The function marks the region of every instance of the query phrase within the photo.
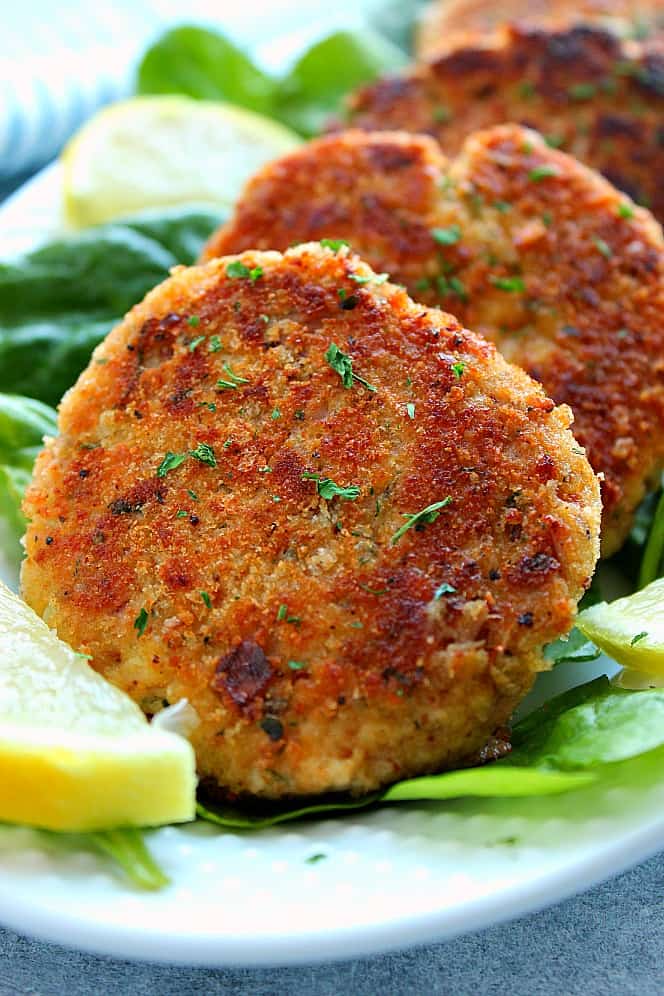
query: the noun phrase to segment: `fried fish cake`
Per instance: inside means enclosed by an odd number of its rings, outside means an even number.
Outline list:
[[[616,551],[628,532],[635,509],[663,464],[664,450],[664,239],[657,223],[595,173],[568,156],[547,147],[537,134],[514,125],[490,129],[467,140],[458,158],[449,162],[432,139],[404,134],[350,132],[320,139],[265,167],[247,186],[232,219],[211,239],[206,255],[224,254],[251,246],[284,248],[295,239],[345,238],[373,267],[405,285],[415,299],[448,308],[466,325],[494,341],[505,356],[537,378],[557,403],[569,403],[575,415],[574,433],[603,479],[603,553]]]
[[[358,794],[409,775],[454,765],[478,749],[507,718],[543,665],[542,645],[568,630],[598,553],[599,497],[597,481],[571,433],[569,408],[555,406],[539,385],[449,315],[416,304],[344,249],[336,253],[315,244],[280,253],[251,252],[177,272],[148,295],[104,341],[60,409],[60,434],[41,455],[24,507],[30,521],[22,581],[25,598],[69,643],[91,654],[93,665],[151,713],[186,696],[201,720],[193,735],[201,778],[213,779],[229,793],[279,797],[347,789]]]
[[[580,27],[550,32],[526,26],[504,27],[491,44],[476,43],[414,66],[402,75],[385,78],[360,90],[349,100],[349,123],[370,130],[403,130],[434,135],[447,155],[455,155],[468,135],[476,130],[507,122],[516,122],[538,129],[552,143],[603,173],[613,184],[629,194],[635,201],[651,208],[658,220],[664,220],[664,46],[623,40],[599,28]]]
[[[416,32],[416,52],[419,58],[426,58],[464,47],[487,43],[504,25],[516,22],[552,31],[570,28],[581,24],[599,26],[626,39],[643,39],[661,37],[664,27],[664,3],[660,0],[504,0],[499,4],[485,0],[437,0],[424,10]]]

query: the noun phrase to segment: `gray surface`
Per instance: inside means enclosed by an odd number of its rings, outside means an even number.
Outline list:
[[[95,957],[20,938],[12,932],[0,930],[0,996],[125,996],[188,996],[192,994],[247,996],[414,996],[433,993],[442,996],[660,996],[664,991],[664,852],[631,872],[550,910],[446,943],[370,959],[308,967],[251,970],[245,969],[211,970],[156,966]]]

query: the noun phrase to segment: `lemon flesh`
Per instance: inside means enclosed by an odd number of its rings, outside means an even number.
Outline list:
[[[131,826],[151,826],[194,819],[195,812],[195,759],[192,747],[183,737],[150,726],[140,709],[125,694],[108,683],[89,666],[86,660],[63,643],[26,604],[0,582],[0,820],[60,831],[86,831]]]
[[[609,656],[625,667],[649,675],[664,675],[664,577],[653,582],[638,592],[610,603],[601,602],[581,612],[577,619],[576,624],[586,637],[591,640]]]
[[[97,224],[150,208],[172,206],[190,202],[209,203],[232,206],[247,179],[261,166],[297,146],[302,141],[295,133],[265,117],[229,104],[197,101],[186,97],[165,96],[136,98],[112,105],[95,115],[73,138],[63,153],[64,208],[66,220],[75,227]]]

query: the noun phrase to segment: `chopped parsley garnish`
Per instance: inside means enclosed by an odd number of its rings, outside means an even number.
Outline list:
[[[570,98],[574,100],[588,100],[594,97],[597,89],[595,84],[588,82],[580,82],[569,87],[567,91]]]
[[[394,534],[391,539],[391,543],[395,544],[406,532],[412,528],[421,529],[424,525],[432,523],[437,519],[442,509],[450,505],[453,500],[450,495],[440,501],[430,505],[415,514],[402,513],[407,520]]]
[[[630,646],[633,646],[648,636],[648,631],[642,631],[633,637],[630,642]]]
[[[219,352],[222,348],[222,344],[220,339],[218,335],[211,336],[208,344],[208,348],[209,352],[214,353]]]
[[[189,513],[185,510],[178,510],[176,514],[176,518],[187,518]]]
[[[354,501],[360,496],[361,490],[358,486],[352,485],[345,487],[340,486],[330,479],[326,478],[314,473],[307,473],[302,474],[302,480],[312,480],[317,482],[317,490],[319,495],[324,499],[329,501],[336,497],[340,497],[345,500]]]
[[[331,250],[336,253],[341,248],[349,245],[348,240],[325,238],[320,240],[320,245]]]
[[[530,170],[528,175],[530,180],[534,182],[538,182],[548,177],[558,176],[558,172],[556,168],[550,165],[543,164],[535,167]]]
[[[134,621],[133,626],[137,631],[140,638],[143,635],[147,626],[149,617],[146,608],[142,608]]]
[[[226,275],[231,278],[240,279],[249,278],[251,271],[245,264],[238,260],[239,261],[234,261],[227,265],[226,270]]]
[[[275,407],[272,412],[270,416],[272,420],[276,420],[280,418],[281,416],[281,412],[279,408]]]
[[[206,336],[202,335],[197,337],[190,342],[188,347],[190,352],[194,352],[201,343],[205,341]]]
[[[361,285],[372,283],[378,285],[385,283],[389,279],[389,275],[387,273],[373,274],[369,276],[363,276],[353,273],[348,276],[357,283]]]
[[[522,82],[519,86],[519,94],[521,98],[526,100],[530,99],[536,95],[536,87],[531,81],[527,80]]]
[[[439,227],[431,229],[431,234],[435,242],[442,245],[453,245],[459,242],[462,235],[460,227],[456,224],[450,226],[441,228]]]
[[[216,386],[220,389],[231,389],[235,390],[239,385],[249,383],[248,380],[234,373],[228,363],[223,363],[222,368],[227,375],[227,379],[219,379]]]
[[[632,206],[626,202],[621,202],[618,207],[618,213],[620,217],[624,218],[629,219],[633,218],[634,214],[634,210]]]
[[[493,275],[489,277],[490,282],[496,287],[507,292],[516,292],[521,293],[525,291],[525,287],[523,279],[519,276],[507,277],[497,277]]]
[[[279,607],[276,617],[277,621],[284,621],[288,613],[287,605],[282,603]]]
[[[178,454],[168,451],[157,470],[157,477],[163,478],[171,471],[178,467],[187,460],[188,454],[186,453]]]
[[[443,595],[456,593],[457,589],[453,586],[446,582],[443,582],[435,591],[433,597],[434,600],[439,600]]]
[[[199,407],[207,408],[210,412],[215,413],[217,409],[216,404],[212,402],[199,402]]]
[[[251,282],[254,283],[264,275],[264,271],[262,267],[258,266],[251,269],[249,275]]]
[[[611,258],[613,254],[612,250],[608,244],[602,239],[593,235],[593,241],[596,247],[601,254],[603,256],[607,259]]]
[[[452,364],[451,368],[455,378],[460,381],[466,368],[466,363],[463,361],[459,361]]]
[[[198,495],[192,490],[187,489],[187,494],[193,499],[191,500],[197,501],[199,500]]]
[[[305,859],[306,864],[315,864],[322,860],[326,859],[327,855],[323,853],[317,853],[312,855]]]
[[[407,415],[411,420],[415,418],[415,404],[409,401],[406,406]]]
[[[509,202],[499,200],[494,202],[493,207],[501,213],[506,213],[511,210],[512,206]]]
[[[544,135],[544,139],[547,145],[552,148],[557,149],[561,147],[565,142],[564,136],[553,134]]]
[[[213,449],[209,444],[203,443],[199,443],[195,449],[191,452],[191,456],[202,463],[213,467],[217,467],[217,460]]]
[[[187,320],[188,325],[193,328],[197,327],[200,323],[200,317],[196,315],[191,315]]]
[[[298,661],[292,660],[288,660],[288,666],[291,670],[298,671],[306,668],[307,666],[305,662]]]
[[[542,215],[542,221],[546,228],[550,227],[553,222],[553,217],[550,211],[544,211]]]
[[[200,591],[199,593],[207,609],[211,609],[211,600],[209,594],[205,591]]]
[[[295,410],[294,414],[294,418],[297,420],[301,421],[305,419],[305,414],[304,410]]]
[[[352,365],[352,360],[350,356],[342,351],[336,344],[331,343],[325,354],[325,359],[334,371],[338,373],[345,388],[352,388],[354,380],[361,384],[368,390],[372,392],[376,392],[377,388],[369,384],[364,378],[353,372]]]

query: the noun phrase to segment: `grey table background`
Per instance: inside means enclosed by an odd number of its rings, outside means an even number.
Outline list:
[[[195,994],[250,996],[402,996],[434,993],[445,996],[660,996],[664,990],[664,853],[627,873],[553,909],[448,942],[370,959],[294,968],[207,970],[140,964],[86,955],[23,938],[10,931],[0,931],[0,996],[125,996],[187,996]]]

